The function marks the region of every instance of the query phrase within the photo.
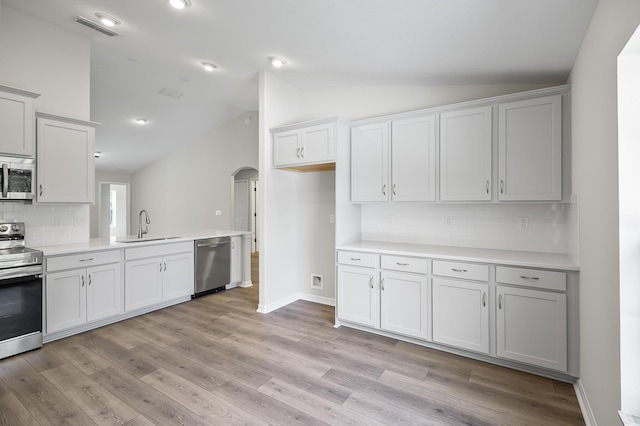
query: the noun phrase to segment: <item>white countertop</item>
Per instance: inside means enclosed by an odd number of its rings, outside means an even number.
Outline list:
[[[112,249],[134,248],[144,246],[182,242],[215,237],[250,235],[251,232],[230,230],[203,230],[199,231],[180,233],[177,238],[152,240],[156,238],[176,237],[176,234],[146,234],[141,242],[129,243],[107,239],[93,238],[86,242],[70,244],[43,246],[33,248],[41,251],[47,256],[78,253]],[[118,240],[126,239],[124,240],[136,239],[135,235],[124,237],[119,237]]]
[[[396,255],[420,257],[427,257],[432,259],[479,262],[506,265],[552,269],[575,271],[579,271],[579,267],[570,256],[562,254],[489,249],[426,245],[372,241],[360,241],[338,245],[335,249]]]

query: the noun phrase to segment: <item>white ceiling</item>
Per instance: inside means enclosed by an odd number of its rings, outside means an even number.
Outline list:
[[[166,0],[2,0],[2,5],[12,7],[91,38],[91,120],[102,123],[97,130],[96,149],[105,153],[96,163],[97,170],[133,172],[185,144],[197,140],[213,128],[247,111],[258,109],[258,72],[269,68],[267,56],[280,55],[289,61],[285,68],[273,70],[284,80],[301,87],[387,85],[526,83],[565,83],[598,0],[192,0],[192,6],[180,11],[173,9]],[[117,17],[123,23],[114,29],[122,36],[108,37],[73,22],[80,15],[97,21],[96,11]],[[183,92],[179,100],[157,94],[163,88]],[[207,74],[199,65],[201,61],[214,62],[220,69]],[[146,117],[150,121],[144,126],[136,125],[132,120],[137,117]]]

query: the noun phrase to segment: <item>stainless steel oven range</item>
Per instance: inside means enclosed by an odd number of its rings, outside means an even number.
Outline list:
[[[43,340],[42,326],[43,322],[43,279],[42,252],[25,247],[25,227],[23,222],[0,222],[0,359],[20,353],[41,347]]]

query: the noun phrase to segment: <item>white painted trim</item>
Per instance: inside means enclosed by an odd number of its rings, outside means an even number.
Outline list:
[[[298,296],[299,296],[299,300],[302,300],[320,304],[331,306],[335,306],[335,299],[326,297],[303,293],[299,293]]]
[[[576,395],[586,426],[598,426],[594,416],[587,397],[586,392],[580,379],[578,379],[574,384],[574,388]]]
[[[303,293],[297,293],[268,305],[263,305],[259,304],[258,307],[257,312],[265,314],[274,311],[299,300],[302,300],[325,305],[331,306],[335,306],[335,299],[326,297]]]

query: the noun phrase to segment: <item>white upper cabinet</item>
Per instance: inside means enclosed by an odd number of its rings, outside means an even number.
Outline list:
[[[562,124],[561,95],[556,95],[499,104],[499,172],[498,199],[502,201],[518,201],[523,200],[546,201],[562,200]]]
[[[334,163],[335,159],[336,119],[332,122],[326,123],[288,130],[273,130],[273,163],[275,167],[287,167],[329,163]]]
[[[492,125],[491,106],[486,106],[444,113],[440,117],[440,201],[492,201]]]
[[[44,114],[37,113],[37,175],[38,185],[36,190],[38,202],[69,203],[94,203],[94,188],[95,170],[94,159],[95,123],[87,122]]]
[[[352,128],[351,137],[351,202],[382,202],[390,200],[389,176],[390,128],[389,122],[381,123],[356,127]]]
[[[35,120],[34,99],[40,95],[33,93],[24,91],[4,86],[0,86],[0,136],[0,155],[13,155],[25,157],[34,157],[35,135]]]
[[[434,201],[436,185],[436,140],[435,117],[430,115],[394,121],[353,127],[351,135],[351,201],[356,203],[360,202],[409,201]]]
[[[435,119],[434,115],[422,117],[393,121],[391,137],[392,155],[391,153],[392,166],[391,193],[393,201],[435,201],[436,177],[436,140]]]

